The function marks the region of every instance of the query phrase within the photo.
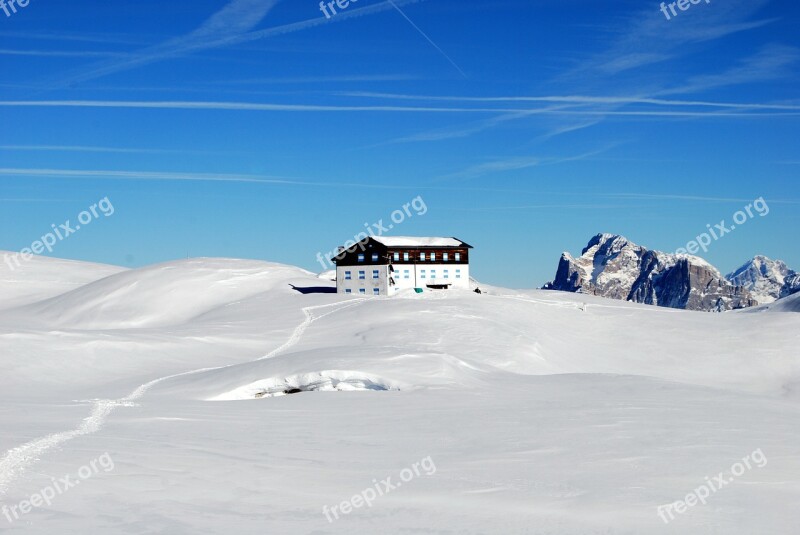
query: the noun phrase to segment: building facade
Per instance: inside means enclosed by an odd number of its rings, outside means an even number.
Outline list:
[[[337,292],[345,294],[391,296],[404,289],[447,289],[454,288],[469,289],[469,253],[471,246],[455,238],[407,237],[393,237],[371,236],[346,249],[341,246],[339,254],[330,260],[336,264]]]

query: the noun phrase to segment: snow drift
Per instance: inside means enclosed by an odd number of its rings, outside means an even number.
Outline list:
[[[195,259],[124,271],[93,265],[74,265],[45,292],[35,292],[35,279],[18,280],[12,297],[0,296],[0,389],[5,400],[0,418],[0,494],[5,503],[17,503],[106,451],[116,462],[115,470],[59,497],[49,508],[37,508],[9,530],[29,534],[64,532],[120,533],[123,519],[128,531],[181,533],[345,532],[522,533],[535,529],[555,533],[794,533],[793,505],[800,497],[798,486],[786,484],[800,475],[800,362],[797,355],[800,295],[732,314],[700,314],[570,293],[510,290],[482,285],[486,292],[428,292],[388,298],[351,298],[320,290],[335,284],[292,266],[239,260]],[[770,461],[666,527],[657,515],[657,506],[673,502],[758,447]],[[428,456],[439,469],[331,526],[320,511]]]

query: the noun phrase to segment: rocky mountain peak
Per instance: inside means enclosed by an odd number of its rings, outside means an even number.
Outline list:
[[[586,293],[623,300],[689,310],[721,311],[757,305],[757,301],[746,288],[739,286],[724,278],[716,268],[701,258],[689,255],[676,255],[648,249],[634,243],[620,235],[603,233],[594,236],[583,250],[580,257],[574,258],[568,253],[562,254],[555,279],[543,287],[547,289]]]
[[[761,303],[769,303],[792,294],[800,290],[800,275],[792,270],[783,262],[779,260],[774,260],[759,254],[725,277],[736,285],[746,287],[756,298]]]

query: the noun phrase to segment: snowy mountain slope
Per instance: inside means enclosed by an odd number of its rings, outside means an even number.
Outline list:
[[[800,292],[800,273],[795,273],[788,276],[785,280],[784,288],[781,293],[781,298]]]
[[[800,274],[788,268],[786,264],[779,260],[775,261],[763,256],[756,256],[736,270],[725,277],[736,285],[745,287],[752,293],[759,303],[766,304],[800,291]]]
[[[781,351],[797,337],[787,330],[796,324],[797,317],[772,317],[755,323],[736,315],[722,324],[714,318],[644,307],[621,308],[594,297],[581,312],[584,303],[551,301],[547,292],[532,291],[519,294],[507,291],[503,294],[481,296],[466,292],[449,294],[446,298],[371,300],[335,312],[304,334],[302,343],[272,358],[189,376],[157,386],[153,394],[173,387],[175,396],[197,399],[252,399],[259,390],[258,381],[268,382],[307,373],[342,371],[383,378],[386,384],[406,389],[427,388],[460,388],[484,384],[499,375],[503,381],[507,374],[536,375],[559,373],[598,373],[643,375],[673,381],[781,396],[785,385],[800,378],[800,366],[794,355]],[[760,359],[753,359],[751,349],[740,342],[749,336],[763,337]],[[731,336],[721,347],[719,337],[708,337],[707,332],[723,329]],[[658,339],[669,338],[670,344],[653,344],[654,332]],[[659,348],[655,351],[633,352],[630,348]],[[368,331],[355,327],[369,323]],[[731,368],[721,376],[719,368]]]
[[[0,500],[12,505],[108,451],[116,466],[5,527],[9,533],[95,532],[252,533],[291,531],[306,533],[423,532],[444,533],[793,533],[800,467],[800,361],[798,354],[800,315],[776,308],[798,301],[793,297],[769,306],[771,313],[695,314],[578,294],[535,291],[520,292],[480,285],[488,293],[448,292],[405,293],[395,298],[352,299],[323,291],[334,284],[297,268],[260,262],[201,259],[132,270],[47,300],[0,312],[0,388],[4,399],[0,416],[0,452],[23,446],[13,454],[0,455]],[[770,461],[665,526],[655,507],[675,501],[759,447]],[[437,472],[415,478],[372,504],[330,523],[321,511],[384,479],[430,455]],[[268,397],[294,389],[319,391]]]
[[[173,373],[202,365],[214,364],[226,359],[248,358],[273,341],[280,340],[302,314],[293,306],[303,298],[291,285],[317,287],[320,282],[299,268],[263,262],[215,259],[211,260],[184,260],[119,273],[51,298],[0,312],[0,338],[6,353],[26,356],[7,360],[6,371],[18,379],[7,387],[6,393],[29,390],[31,384],[39,384],[43,395],[64,389],[77,397],[86,385],[100,384],[115,392],[115,381],[148,381],[156,370]],[[268,310],[287,310],[286,314],[262,315]],[[99,391],[96,396],[112,395]],[[59,368],[66,373],[52,373]]]
[[[12,258],[9,262],[0,261],[0,310],[49,298],[79,287],[96,280],[124,271],[122,267],[58,259],[39,256],[35,256],[26,261],[21,260],[19,267]],[[14,253],[0,251],[0,260],[11,257]]]
[[[771,303],[741,312],[750,312],[754,313],[767,312],[776,312],[780,313],[791,312],[800,312],[800,293],[795,293],[795,294],[785,297]]]
[[[50,299],[15,309],[14,315],[51,326],[79,330],[97,330],[163,327],[186,323],[228,303],[274,288],[278,285],[289,285],[289,280],[306,274],[297,268],[260,262],[230,261],[223,259],[192,259],[161,264],[150,267],[119,273]]]
[[[771,309],[775,311],[786,312],[800,312],[800,294],[794,294],[790,296],[782,299],[774,305]]]
[[[704,311],[721,311],[753,306],[757,303],[746,289],[736,286],[724,278],[718,270],[701,258],[690,255],[675,255],[647,249],[634,243],[619,235],[599,234],[592,238],[577,259],[567,252],[563,253],[554,280],[545,285],[544,289],[585,293],[623,300],[681,309]]]

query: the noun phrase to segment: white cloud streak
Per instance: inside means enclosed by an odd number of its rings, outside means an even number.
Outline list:
[[[123,61],[114,61],[97,65],[89,70],[72,76],[60,84],[71,85],[170,58],[181,56],[189,52],[214,48],[213,43],[237,37],[249,31],[259,23],[279,0],[230,0],[222,9],[215,13],[196,29],[188,34],[131,54],[129,58]]]
[[[394,9],[399,6],[418,2],[422,0],[389,0],[366,7],[345,11],[330,19],[320,17],[260,30],[253,30],[276,4],[279,0],[231,0],[223,9],[213,15],[194,31],[188,34],[142,50],[133,54],[133,57],[123,62],[110,62],[97,65],[89,70],[78,73],[55,84],[57,87],[68,86],[167,59],[181,57],[198,51],[231,46],[295,32],[326,24],[339,23],[348,20]]]
[[[193,151],[181,150],[157,149],[129,148],[106,147],[92,146],[48,145],[0,145],[0,150],[9,151],[30,151],[53,152],[81,152],[94,153],[147,154],[208,154],[213,151],[191,150]]]
[[[369,92],[349,92],[341,94],[348,96],[403,100],[432,101],[461,102],[537,102],[560,103],[578,105],[621,105],[648,104],[657,106],[682,107],[711,107],[745,109],[796,110],[800,110],[800,105],[748,103],[733,103],[698,100],[677,100],[636,96],[607,96],[573,95],[517,96],[477,97],[461,96],[443,96],[421,95]]]
[[[22,177],[48,179],[100,180],[149,181],[205,182],[239,183],[246,184],[277,186],[328,188],[354,188],[388,190],[429,189],[438,189],[429,187],[420,188],[415,186],[396,186],[373,183],[349,183],[300,180],[287,177],[233,173],[208,173],[128,170],[90,170],[68,169],[0,168],[0,177]]]
[[[77,58],[100,57],[127,57],[131,54],[114,52],[92,51],[64,51],[42,50],[24,50],[0,49],[0,56],[22,56],[45,57],[73,57]]]
[[[28,100],[24,101],[0,101],[0,107],[32,107],[95,108],[197,110],[259,111],[270,112],[377,112],[420,113],[481,113],[538,114],[551,115],[657,117],[767,117],[800,115],[800,106],[774,106],[771,111],[750,112],[746,111],[656,111],[652,110],[620,111],[571,109],[523,108],[450,107],[418,106],[400,106],[380,105],[374,106],[352,105],[324,105],[203,101],[120,101],[98,100]],[[796,112],[776,112],[777,109],[796,110]]]
[[[716,40],[732,34],[750,30],[769,24],[772,20],[748,20],[770,1],[768,0],[728,0],[707,5],[702,16],[684,17],[679,20],[667,21],[658,8],[657,2],[633,13],[615,28],[611,28],[609,34],[614,36],[609,41],[605,49],[583,62],[571,75],[585,77],[587,71],[594,71],[605,76],[614,75],[679,57],[690,53],[692,44]]]
[[[735,198],[717,197],[684,195],[662,194],[625,193],[612,193],[600,195],[601,196],[620,199],[645,200],[675,200],[688,201],[711,202],[728,202],[745,203],[753,201],[753,198]],[[788,199],[767,199],[770,204],[800,204],[800,200]]]
[[[439,180],[445,180],[458,178],[463,179],[469,179],[478,177],[489,174],[495,174],[547,165],[555,165],[568,162],[578,161],[606,152],[610,147],[572,156],[562,157],[533,157],[529,156],[508,158],[491,161],[475,165],[462,170],[439,177]]]

